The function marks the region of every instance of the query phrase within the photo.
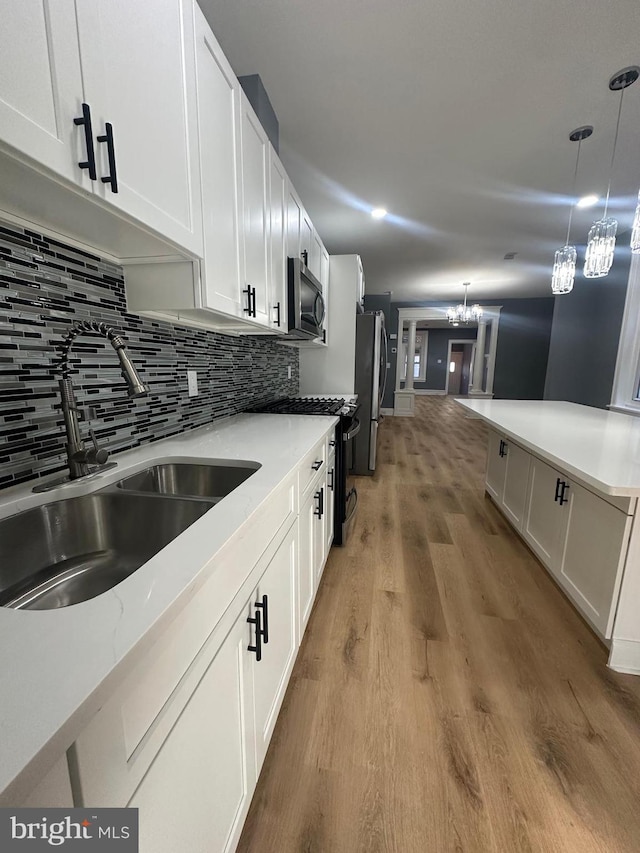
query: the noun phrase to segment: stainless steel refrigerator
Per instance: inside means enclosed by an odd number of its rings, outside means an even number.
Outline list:
[[[354,439],[352,472],[359,475],[373,475],[376,465],[377,435],[386,383],[387,371],[387,338],[383,312],[370,312],[356,315],[355,389],[359,406],[358,417],[362,425],[360,432]]]

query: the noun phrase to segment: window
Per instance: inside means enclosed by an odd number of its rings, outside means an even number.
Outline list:
[[[618,351],[612,398],[610,407],[630,414],[640,414],[640,256],[632,256],[626,301]]]
[[[416,347],[413,362],[413,377],[416,382],[426,382],[426,371],[428,331],[424,330],[416,332]],[[402,381],[406,381],[407,371],[407,358],[408,334],[404,333],[402,344],[403,350],[403,362],[404,366],[402,376]]]

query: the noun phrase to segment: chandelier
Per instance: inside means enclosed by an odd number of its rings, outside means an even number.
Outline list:
[[[483,311],[479,304],[475,304],[469,307],[467,305],[467,289],[471,283],[464,283],[464,299],[463,303],[447,309],[446,314],[447,319],[452,326],[457,326],[471,322],[476,322],[482,317]]]
[[[570,244],[570,238],[572,219],[574,208],[574,202],[576,182],[582,140],[589,138],[593,132],[593,126],[583,126],[573,131],[568,138],[572,141],[578,141],[578,148],[572,186],[572,202],[569,217],[566,242],[564,246],[556,251],[551,282],[552,292],[557,295],[569,293],[573,289],[577,256],[576,247]]]
[[[613,262],[618,223],[616,219],[607,216],[610,196],[611,180],[616,151],[624,91],[629,86],[637,80],[640,75],[640,68],[636,66],[630,66],[616,73],[609,81],[609,90],[614,91],[620,91],[620,98],[614,142],[609,174],[608,186],[603,217],[593,224],[589,232],[584,265],[584,274],[586,278],[597,278],[607,276]]]

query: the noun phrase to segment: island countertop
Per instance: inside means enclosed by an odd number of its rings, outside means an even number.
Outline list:
[[[112,690],[142,655],[144,646],[148,647],[216,572],[215,558],[233,537],[252,537],[251,518],[330,428],[338,422],[336,417],[245,414],[215,421],[209,425],[116,455],[119,467],[43,494],[32,493],[33,482],[11,488],[0,496],[0,518],[43,504],[94,492],[157,461],[251,460],[261,465],[256,472],[125,580],[99,596],[72,606],[50,610],[35,611],[0,608],[0,643],[3,651],[0,666],[0,806],[36,784],[58,755],[66,750]],[[236,590],[220,589],[220,597],[230,602]]]
[[[640,496],[640,418],[568,402],[528,400],[459,399],[455,401],[472,414],[542,459],[560,468],[582,483],[608,495],[636,497]]]

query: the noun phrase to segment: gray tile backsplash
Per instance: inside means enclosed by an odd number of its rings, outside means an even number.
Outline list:
[[[151,393],[147,398],[129,399],[112,348],[105,340],[89,334],[76,339],[72,353],[73,376],[80,407],[96,407],[97,417],[90,423],[101,443],[116,451],[151,442],[239,412],[260,401],[298,393],[298,351],[262,337],[239,338],[154,321],[127,313],[123,269],[51,238],[0,220],[0,489],[65,468],[64,437],[56,374],[52,370],[60,337],[75,319],[91,319],[106,322],[124,333],[131,358]],[[197,370],[199,396],[188,398],[186,369]],[[287,366],[292,365],[292,380],[287,380]]]

